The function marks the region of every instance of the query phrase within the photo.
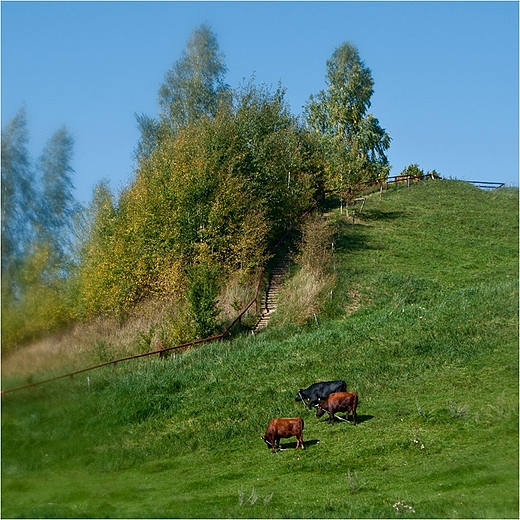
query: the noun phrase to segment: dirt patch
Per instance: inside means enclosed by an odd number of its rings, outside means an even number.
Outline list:
[[[345,309],[345,316],[347,317],[355,313],[358,309],[367,304],[368,300],[368,297],[355,289],[351,289],[348,293],[349,301]]]

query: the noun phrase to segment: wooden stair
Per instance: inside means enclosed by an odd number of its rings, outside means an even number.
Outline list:
[[[266,327],[272,314],[277,310],[278,299],[282,284],[282,281],[290,265],[289,259],[285,258],[278,263],[272,271],[266,290],[262,299],[260,316],[258,321],[251,332],[255,333]]]

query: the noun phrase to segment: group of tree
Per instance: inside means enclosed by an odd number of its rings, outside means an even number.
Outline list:
[[[337,48],[327,63],[327,89],[309,98],[302,119],[291,113],[281,85],[274,89],[250,81],[234,89],[223,82],[227,69],[216,38],[208,26],[203,25],[194,31],[184,52],[167,73],[158,93],[158,117],[136,116],[141,136],[136,148],[136,178],[115,197],[105,180],[95,187],[90,206],[80,212],[72,196],[71,167],[72,139],[65,129],[56,132],[37,165],[38,179],[31,167],[26,150],[26,123],[23,111],[12,121],[2,135],[2,292],[2,313],[12,319],[23,306],[30,317],[30,301],[40,298],[33,285],[52,294],[57,307],[48,310],[57,318],[47,322],[54,328],[74,317],[87,319],[99,314],[123,313],[146,297],[177,298],[187,303],[197,336],[210,334],[216,326],[215,297],[229,274],[241,270],[245,275],[266,262],[270,250],[286,229],[296,224],[303,211],[326,192],[342,196],[354,185],[385,179],[390,169],[386,155],[391,138],[369,111],[374,84],[370,69],[363,63],[355,46],[347,42]],[[83,219],[83,234],[73,234],[74,222]],[[9,343],[27,339],[13,334]],[[57,308],[66,304],[69,310]]]
[[[10,345],[25,341],[45,332],[59,328],[70,320],[67,303],[69,278],[72,269],[75,219],[80,215],[79,206],[73,197],[72,168],[73,138],[66,128],[62,127],[51,136],[38,160],[33,164],[28,151],[28,135],[26,114],[23,106],[2,131],[1,146],[1,211],[2,227],[1,248],[2,344]]]

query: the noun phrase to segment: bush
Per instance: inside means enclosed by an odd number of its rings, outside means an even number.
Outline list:
[[[199,264],[192,267],[188,270],[188,284],[187,297],[192,318],[196,325],[195,329],[197,337],[202,338],[211,336],[217,330],[217,318],[220,312],[217,306],[217,298],[219,290],[219,270],[217,266],[211,266],[207,264]]]
[[[399,177],[409,177],[424,178],[425,174],[423,170],[419,168],[420,167],[416,164],[411,164],[405,168],[404,169],[399,175]]]

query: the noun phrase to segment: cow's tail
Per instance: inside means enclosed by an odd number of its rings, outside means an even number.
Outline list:
[[[302,417],[300,417],[300,418],[302,425],[302,432],[304,428],[304,421]]]

